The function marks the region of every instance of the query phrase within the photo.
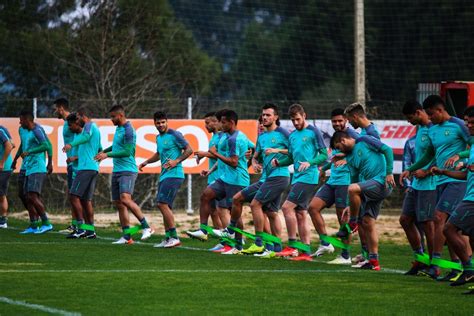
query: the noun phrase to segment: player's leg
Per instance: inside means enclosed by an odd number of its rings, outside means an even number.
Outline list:
[[[367,269],[380,270],[379,260],[378,255],[378,236],[375,223],[377,221],[369,215],[364,215],[362,219],[362,225],[367,237],[367,243],[369,254],[369,262],[365,265],[360,268]]]
[[[86,227],[90,232],[92,227],[88,225],[91,221],[92,203],[87,203],[88,199],[92,200],[93,190],[90,189],[94,179],[97,175],[97,171],[85,170],[81,170],[77,172],[72,184],[69,196],[71,204],[76,214],[78,226],[77,231],[68,235],[67,238],[74,239],[83,238],[87,235]]]
[[[41,195],[43,184],[46,178],[46,173],[35,173],[28,175],[27,186],[27,202],[30,208],[35,210],[41,219],[41,227],[34,234],[41,234],[54,229],[50,222],[46,213],[44,204],[42,200]]]
[[[1,171],[0,174],[0,228],[7,228],[7,222],[8,204],[7,195],[8,189],[8,185],[11,174],[11,171]]]
[[[86,234],[82,237],[89,239],[95,239],[96,237],[94,217],[94,210],[92,202],[97,180],[98,175],[98,171],[87,170],[85,174],[87,175],[87,181],[84,182],[86,187],[82,196],[81,197],[81,202],[85,223],[83,226]]]
[[[77,228],[77,216],[75,211],[71,204],[70,206],[71,216],[71,224],[65,229],[58,231],[61,233],[69,233],[67,234],[74,232]],[[67,181],[66,196],[69,196],[69,194],[72,184],[74,176],[74,172],[73,167],[72,165],[68,165],[67,168]]]
[[[179,189],[184,180],[180,178],[167,178],[160,182],[160,185],[157,198],[158,208],[162,215],[165,228],[165,242],[155,245],[155,247],[164,248],[170,248],[175,247],[180,245],[181,243],[177,234],[174,217],[172,210],[173,203]]]
[[[348,186],[348,194],[350,206],[349,208],[350,214],[349,222],[348,226],[346,225],[342,226],[340,230],[338,231],[336,235],[341,238],[346,238],[353,232],[357,231],[358,225],[359,214],[362,202],[362,189],[360,185],[362,183],[354,183]]]
[[[320,240],[320,245],[317,250],[312,256],[321,256],[327,253],[333,253],[335,249],[333,246],[324,239],[327,235],[327,233],[324,219],[321,213],[324,208],[329,207],[334,204],[335,198],[335,187],[331,186],[325,183],[318,191],[311,201],[309,207],[308,212],[311,218],[313,224],[319,236]]]

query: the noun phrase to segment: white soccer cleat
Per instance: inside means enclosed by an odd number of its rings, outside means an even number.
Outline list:
[[[364,260],[357,263],[351,266],[352,268],[356,268],[359,269],[367,263],[370,261],[364,259]]]
[[[166,244],[167,243],[169,238],[163,240],[159,243],[154,245],[153,247],[158,248],[164,248]]]
[[[269,259],[274,258],[276,257],[275,252],[267,249],[265,249],[265,251],[261,253],[257,253],[253,255],[253,256],[261,258]]]
[[[111,243],[114,244],[132,244],[134,243],[132,239],[126,240],[128,239],[126,239],[122,236],[120,239],[114,242]]]
[[[1,224],[0,225],[0,229],[4,229],[8,228],[8,226],[6,222]]]
[[[181,245],[181,243],[179,239],[175,238],[169,238],[165,245],[164,244],[164,248],[171,248],[176,247],[180,245]]]
[[[189,237],[197,239],[203,241],[207,241],[208,239],[208,235],[204,233],[200,228],[199,230],[193,231],[186,231],[186,233]]]
[[[327,262],[328,264],[339,265],[351,265],[351,258],[348,258],[346,259],[341,256],[338,256],[338,257],[331,261]]]
[[[149,238],[154,234],[154,230],[151,228],[146,228],[144,229],[143,229],[142,233],[141,240],[145,240]]]
[[[358,262],[364,261],[366,260],[362,254],[358,254],[358,255],[352,258],[352,263],[355,264],[360,263]]]
[[[329,254],[334,252],[335,250],[334,246],[331,244],[327,245],[329,246],[320,245],[317,250],[313,255],[312,253],[312,257],[319,257],[324,255],[325,254]]]
[[[241,254],[241,250],[239,250],[233,247],[229,250],[224,252],[221,252],[222,255],[236,255]]]
[[[218,237],[222,237],[223,236],[222,232],[223,234],[223,230],[217,229],[213,229],[212,231],[214,235]]]

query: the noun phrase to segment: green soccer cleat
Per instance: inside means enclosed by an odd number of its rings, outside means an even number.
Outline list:
[[[265,247],[263,246],[257,246],[256,244],[252,244],[250,247],[242,251],[243,254],[247,254],[247,255],[263,253],[265,249]]]

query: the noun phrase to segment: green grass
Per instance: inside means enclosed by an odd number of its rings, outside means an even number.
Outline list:
[[[325,261],[332,259],[332,255],[314,262],[293,262],[285,260],[267,260],[244,256],[225,256],[203,251],[214,245],[214,241],[203,243],[183,238],[183,245],[194,249],[158,249],[151,246],[161,238],[154,236],[148,242],[129,246],[112,245],[110,239],[84,240],[66,240],[62,235],[55,233],[32,236],[20,236],[17,229],[0,230],[0,297],[88,315],[103,314],[271,314],[307,313],[316,314],[441,314],[472,315],[474,310],[474,297],[460,295],[467,287],[451,288],[448,284],[436,282],[422,277],[406,277],[397,272],[409,268],[411,257],[409,247],[382,243],[380,252],[383,271],[362,271],[344,267],[327,265]],[[0,302],[0,314],[42,314],[39,311]],[[99,236],[106,238],[118,238],[120,233],[108,230],[98,230]],[[11,220],[9,224],[14,227],[24,227],[26,223]]]

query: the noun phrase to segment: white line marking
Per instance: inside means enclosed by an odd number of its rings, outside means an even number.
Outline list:
[[[0,297],[0,302],[1,302],[12,305],[20,306],[36,310],[39,310],[47,313],[56,314],[67,316],[80,316],[81,314],[79,313],[71,312],[63,310],[45,306],[37,304],[33,304],[22,301],[14,300],[11,299],[6,297]]]
[[[42,270],[38,269],[30,270],[15,270],[11,269],[9,270],[0,270],[0,273],[141,273],[145,272],[160,273],[290,273],[294,273],[298,274],[303,273],[353,273],[360,272],[357,270],[316,270],[318,269],[298,270],[277,269],[273,270],[267,269],[260,270],[252,269],[254,270],[238,269],[227,269],[223,270],[209,269],[192,270],[188,269],[112,269],[108,270],[104,269],[88,269],[74,270],[70,269],[66,270],[56,270],[48,269]]]

